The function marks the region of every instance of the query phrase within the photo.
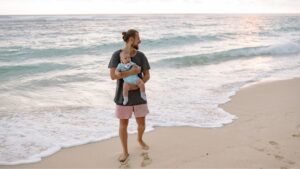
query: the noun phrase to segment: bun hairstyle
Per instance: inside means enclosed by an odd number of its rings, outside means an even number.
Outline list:
[[[136,33],[138,33],[138,31],[134,29],[130,29],[126,32],[122,32],[122,37],[125,42],[128,42],[129,38],[132,37],[134,38]]]

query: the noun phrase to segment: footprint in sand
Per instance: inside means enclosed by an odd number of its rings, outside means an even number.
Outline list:
[[[266,151],[265,150],[264,148],[260,148],[254,147],[255,150],[262,152]]]
[[[296,163],[287,159],[283,156],[282,156],[280,151],[279,150],[279,154],[272,154],[270,151],[270,150],[262,148],[254,147],[252,147],[256,150],[261,152],[265,152],[267,154],[265,155],[272,156],[270,155],[275,156],[273,157],[277,160],[279,160],[289,165],[295,165]],[[277,150],[278,152],[279,146],[278,148],[279,144],[277,142],[273,141],[269,141],[269,144],[275,147]],[[284,166],[282,167],[280,168],[282,169],[288,169],[288,168]]]
[[[288,161],[288,164],[292,165],[296,164],[296,163],[292,161]]]
[[[118,167],[121,169],[130,169],[130,166],[128,162],[123,162],[125,163],[120,163],[122,164]]]
[[[141,154],[142,158],[143,158],[141,163],[141,167],[144,167],[151,164],[152,162],[152,160],[149,156],[148,152],[142,152]]]
[[[274,141],[269,141],[269,144],[276,146],[278,145],[278,143]]]
[[[300,133],[298,134],[293,134],[292,137],[300,137]]]
[[[283,158],[285,157],[278,155],[276,155],[275,153],[274,157],[279,160],[285,159]]]
[[[280,167],[280,169],[288,169],[288,167]]]

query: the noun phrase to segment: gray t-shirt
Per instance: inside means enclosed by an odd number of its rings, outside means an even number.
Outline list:
[[[139,51],[137,51],[136,55],[133,57],[131,57],[131,61],[135,63],[139,66],[141,67],[141,73],[138,74],[138,75],[141,79],[143,76],[142,72],[151,68],[148,61],[144,53]],[[135,89],[137,90],[130,90],[128,94],[128,102],[126,105],[128,106],[133,105],[146,104],[147,102],[141,98],[140,93],[140,89]],[[123,79],[118,79],[120,80],[117,80],[116,92],[115,93],[114,102],[118,105],[123,105],[123,97],[122,93],[123,91]],[[111,59],[109,63],[108,68],[117,68],[117,66],[120,62],[120,53],[122,50],[121,48],[113,53]]]

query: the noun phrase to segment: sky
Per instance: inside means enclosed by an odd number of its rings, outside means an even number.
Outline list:
[[[0,0],[0,15],[18,15],[27,14],[31,15],[38,14],[112,14],[149,14],[180,13],[300,13],[300,0]]]

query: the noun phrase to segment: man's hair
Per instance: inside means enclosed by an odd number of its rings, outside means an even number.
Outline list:
[[[134,29],[130,29],[126,32],[122,32],[122,36],[124,37],[122,37],[125,42],[128,42],[129,38],[132,37],[134,38],[136,34],[137,32],[138,34],[138,31]]]

